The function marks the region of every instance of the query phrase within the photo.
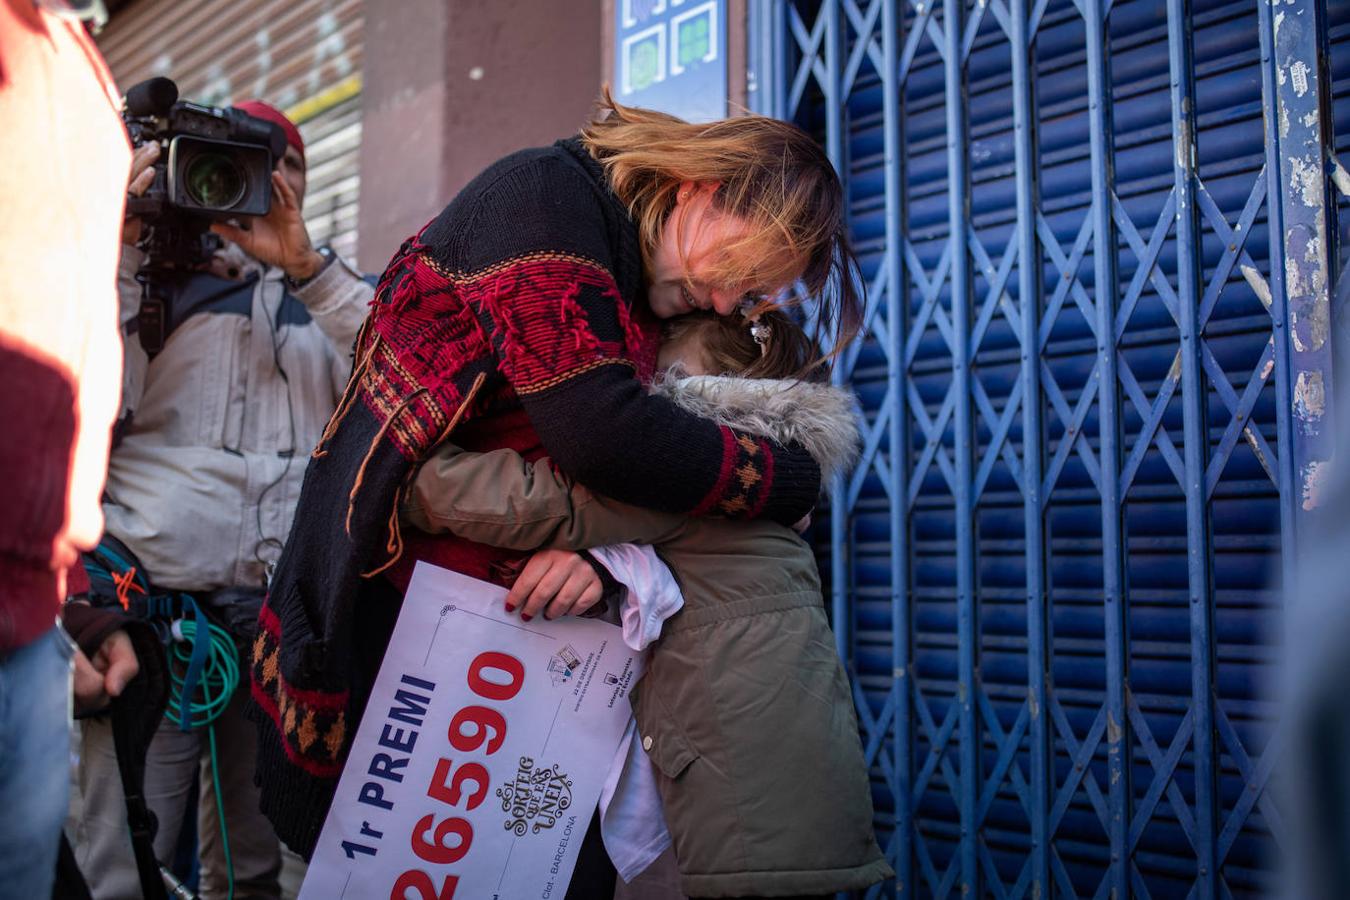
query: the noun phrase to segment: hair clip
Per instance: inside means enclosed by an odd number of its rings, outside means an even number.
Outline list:
[[[772,330],[770,325],[755,318],[751,320],[750,329],[751,335],[755,342],[760,346],[761,356],[767,355],[768,349],[768,344]]]
[[[739,310],[742,316],[746,319],[752,338],[760,348],[762,357],[768,353],[768,344],[772,330],[769,324],[761,321],[759,314],[754,312],[757,302],[747,297],[740,305]]]

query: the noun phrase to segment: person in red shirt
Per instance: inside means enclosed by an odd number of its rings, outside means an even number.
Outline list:
[[[72,670],[77,704],[97,706],[120,693],[138,667],[127,633],[91,620],[92,611],[73,610],[72,629],[92,637],[86,658],[56,623],[61,603],[69,591],[67,572],[78,571],[78,552],[97,543],[103,524],[99,501],[106,473],[111,424],[117,410],[121,368],[115,285],[126,179],[131,155],[110,75],[76,15],[55,4],[0,0],[0,124],[9,136],[0,146],[0,195],[6,199],[0,230],[0,417],[6,436],[0,443],[0,476],[6,488],[6,510],[0,518],[0,760],[0,874],[0,897],[42,897],[50,895],[61,825],[67,808]]]

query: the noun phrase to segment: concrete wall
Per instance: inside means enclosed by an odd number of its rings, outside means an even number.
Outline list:
[[[381,272],[400,243],[436,215],[464,184],[491,162],[514,149],[545,144],[576,131],[588,116],[601,83],[602,0],[365,0],[365,41],[358,262],[364,271]]]

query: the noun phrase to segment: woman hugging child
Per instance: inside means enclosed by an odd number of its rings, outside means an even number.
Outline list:
[[[427,532],[446,532],[501,548],[590,550],[628,590],[621,611],[626,642],[638,649],[652,643],[646,671],[631,693],[637,736],[622,777],[631,787],[654,781],[682,876],[683,890],[691,897],[806,897],[864,888],[894,875],[874,838],[870,786],[849,685],[826,617],[814,554],[795,531],[769,521],[687,517],[625,505],[590,491],[555,471],[546,458],[530,464],[510,449],[475,454],[445,444],[423,465],[402,507],[406,520]],[[686,410],[755,436],[804,446],[821,466],[823,484],[853,463],[859,442],[851,394],[820,381],[815,348],[802,330],[779,310],[770,309],[739,318],[695,313],[667,322],[659,364],[667,373],[651,389]],[[612,825],[607,811],[603,828],[607,847],[627,880],[635,850],[654,856],[649,829]],[[555,602],[544,611],[526,604],[522,616],[582,614],[583,607],[560,608]],[[757,478],[749,468],[731,478]]]

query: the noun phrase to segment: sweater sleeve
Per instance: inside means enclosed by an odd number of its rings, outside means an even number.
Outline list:
[[[616,227],[606,210],[594,187],[574,165],[548,157],[518,166],[495,179],[458,233],[461,260],[468,260],[470,272],[461,279],[461,288],[490,339],[502,373],[519,398],[543,444],[562,471],[597,492],[637,506],[685,514],[797,521],[816,504],[821,480],[819,466],[805,449],[750,436],[685,412],[666,399],[648,395],[637,378],[637,357],[651,348],[615,278]]]
[[[97,654],[104,641],[117,630],[126,628],[131,622],[138,621],[109,609],[90,606],[86,603],[69,603],[62,608],[62,624],[67,633],[86,656],[92,658]]]
[[[402,515],[410,524],[427,533],[449,532],[487,545],[528,551],[543,547],[577,550],[621,542],[657,543],[682,531],[686,517],[627,505],[596,494],[556,471],[546,458],[530,463],[509,448],[482,453],[467,452],[450,443],[442,444],[421,467],[402,506]]]

